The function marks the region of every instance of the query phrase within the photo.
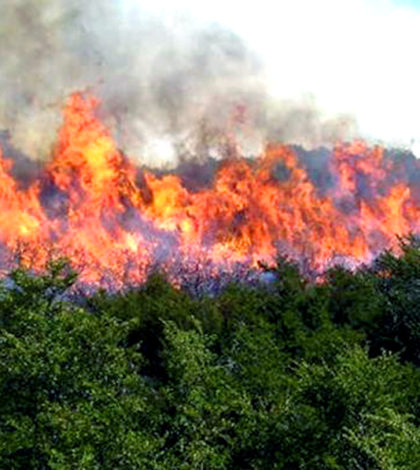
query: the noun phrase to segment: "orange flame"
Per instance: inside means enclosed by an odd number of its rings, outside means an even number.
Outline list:
[[[180,177],[173,175],[158,176],[150,171],[143,172],[141,184],[138,170],[116,147],[108,131],[95,116],[96,100],[76,93],[69,100],[64,112],[64,121],[52,159],[45,167],[42,175],[24,190],[10,174],[12,163],[0,154],[0,238],[3,269],[18,252],[23,262],[41,270],[52,253],[67,256],[81,273],[81,281],[97,285],[121,287],[126,283],[142,283],[151,267],[160,264],[176,284],[181,271],[194,263],[197,269],[213,274],[222,271],[232,271],[239,265],[257,269],[260,262],[273,263],[280,252],[305,260],[313,270],[322,270],[337,259],[355,263],[369,261],[381,250],[395,246],[396,236],[419,231],[420,207],[406,178],[394,179],[395,164],[380,147],[370,148],[361,141],[338,145],[331,154],[328,170],[336,180],[325,192],[316,187],[307,170],[290,148],[271,144],[255,162],[236,157],[223,161],[215,175],[212,187],[193,192],[188,190]],[[277,168],[282,168],[288,176],[275,178]]]

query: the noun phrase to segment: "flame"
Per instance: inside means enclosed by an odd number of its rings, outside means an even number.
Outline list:
[[[130,283],[142,283],[152,267],[159,265],[177,285],[182,274],[193,268],[210,276],[223,272],[233,272],[239,266],[258,269],[260,263],[274,263],[278,253],[287,254],[306,262],[311,269],[321,271],[337,260],[346,260],[353,264],[369,261],[382,249],[395,247],[396,236],[419,231],[420,206],[409,180],[380,147],[369,148],[363,141],[337,145],[330,155],[328,170],[333,176],[333,183],[323,192],[313,182],[306,168],[289,147],[269,144],[260,157],[250,162],[238,154],[220,163],[211,187],[195,191],[188,190],[180,177],[172,174],[159,176],[151,171],[140,172],[117,148],[109,132],[95,115],[97,100],[75,92],[70,98],[64,110],[64,120],[51,161],[46,164],[42,174],[25,189],[11,175],[12,163],[0,154],[0,264],[4,271],[15,258],[40,271],[53,253],[68,257],[81,274],[81,282],[118,288]],[[274,176],[279,168],[287,175],[282,178]]]

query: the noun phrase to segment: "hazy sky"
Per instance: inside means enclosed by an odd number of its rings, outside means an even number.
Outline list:
[[[353,113],[358,120],[361,131],[365,136],[391,143],[409,145],[412,139],[420,139],[420,56],[418,50],[420,43],[420,1],[358,0],[299,0],[275,1],[271,0],[245,1],[219,0],[205,1],[183,0],[118,0],[127,5],[138,3],[143,7],[159,13],[170,22],[174,11],[187,13],[199,21],[215,21],[227,26],[242,36],[265,62],[270,90],[279,97],[290,97],[313,96],[320,108],[330,113],[341,112]]]

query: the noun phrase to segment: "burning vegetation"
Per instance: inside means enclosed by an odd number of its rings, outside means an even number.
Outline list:
[[[323,151],[322,165],[318,153],[270,143],[257,159],[244,159],[238,144],[228,138],[224,146],[225,158],[210,163],[191,163],[187,172],[180,164],[179,171],[160,172],[135,166],[116,146],[109,131],[96,116],[98,100],[77,92],[70,97],[64,110],[64,121],[51,159],[25,186],[13,173],[13,162],[4,154],[0,161],[0,213],[1,265],[6,273],[17,260],[37,271],[42,270],[51,257],[56,255],[68,257],[79,272],[81,283],[115,288],[144,282],[150,271],[156,268],[163,270],[174,284],[183,284],[186,275],[199,275],[202,280],[218,278],[227,273],[257,272],[262,264],[272,265],[280,254],[295,258],[309,272],[320,273],[337,262],[353,266],[370,261],[382,250],[395,247],[398,236],[419,232],[419,188],[416,181],[420,166],[414,157],[395,158],[380,147],[370,148],[361,141],[336,145],[332,151]]]

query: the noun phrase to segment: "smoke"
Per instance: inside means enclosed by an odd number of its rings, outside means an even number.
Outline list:
[[[187,156],[215,152],[233,136],[250,153],[257,153],[266,140],[277,140],[309,146],[332,143],[338,139],[351,139],[356,132],[356,123],[348,115],[330,119],[321,116],[313,99],[306,99],[299,102],[274,102],[266,88],[263,64],[240,37],[218,25],[194,22],[185,15],[170,15],[158,16],[147,11],[136,2],[99,0],[2,0],[0,8],[0,131],[10,133],[7,150],[39,159],[48,158],[61,121],[61,109],[68,95],[76,90],[86,90],[102,99],[101,117],[112,131],[120,147],[128,154],[142,163],[157,164],[167,161],[175,162],[177,155]]]

